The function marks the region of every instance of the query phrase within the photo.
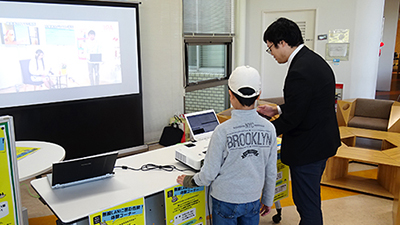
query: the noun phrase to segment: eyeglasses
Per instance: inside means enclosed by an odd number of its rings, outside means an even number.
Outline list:
[[[271,48],[274,44],[269,45],[271,46],[267,46],[268,48],[266,50],[267,53],[272,54],[272,52]]]

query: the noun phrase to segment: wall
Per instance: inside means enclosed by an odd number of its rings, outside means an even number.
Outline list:
[[[283,84],[285,76],[286,66],[278,65],[272,57],[264,57],[266,61],[262,61],[262,54],[267,54],[265,51],[266,47],[262,40],[263,31],[267,28],[262,26],[262,12],[283,11],[309,9],[316,9],[316,20],[315,35],[328,34],[329,30],[338,29],[350,29],[350,50],[349,61],[343,61],[336,65],[330,62],[336,75],[336,81],[345,83],[343,98],[350,98],[361,97],[374,98],[375,94],[378,65],[378,59],[379,44],[374,45],[370,43],[380,43],[380,37],[383,13],[384,0],[339,0],[335,1],[323,0],[290,0],[278,2],[270,0],[247,0],[245,9],[245,16],[246,32],[246,36],[242,40],[245,46],[242,57],[238,56],[236,57],[239,62],[244,61],[245,64],[251,65],[260,70],[262,63],[268,63],[269,67],[268,73],[262,75],[264,90],[263,88],[262,98],[282,96],[282,89],[276,90],[276,85],[283,88]],[[321,55],[325,56],[325,45],[328,41],[319,41],[315,40],[314,50]]]
[[[353,43],[357,43],[354,47],[354,53],[352,59],[352,65],[350,73],[351,80],[349,90],[350,98],[362,97],[371,98],[375,98],[376,87],[379,58],[379,45],[381,38],[382,26],[383,10],[384,0],[372,0],[364,1],[358,0],[355,17],[355,33]]]
[[[390,91],[393,66],[393,60],[396,42],[397,28],[398,19],[399,13],[399,0],[386,0],[384,10],[384,17],[385,17],[382,41],[384,44],[381,51],[381,55],[379,59],[378,76],[377,84],[376,89],[382,91]]]
[[[293,10],[306,9],[316,9],[316,35],[326,34],[332,29],[350,29],[350,61],[342,61],[339,65],[334,65],[330,62],[336,74],[337,82],[345,83],[344,98],[365,97],[374,98],[377,78],[379,45],[374,45],[370,43],[379,43],[383,12],[383,0],[339,0],[335,1],[323,0],[287,0],[283,2],[268,0],[237,0],[237,7],[237,32],[234,42],[234,66],[248,64],[261,69],[261,54],[266,54],[262,40],[263,30],[261,17],[263,11]],[[144,114],[144,128],[145,142],[157,141],[161,135],[162,128],[168,124],[170,117],[183,112],[183,49],[182,26],[182,9],[181,0],[174,1],[156,0],[143,0],[140,6],[140,26],[142,65],[142,78]],[[263,81],[266,86],[271,85],[283,87],[284,73],[276,73],[280,69],[278,64],[273,61],[273,66],[268,74],[263,74]],[[326,41],[315,41],[314,50],[324,56]],[[271,93],[264,89],[261,97],[273,97],[282,95],[281,91]],[[268,83],[272,75],[278,77],[279,82]],[[273,60],[272,57],[264,57],[268,60]]]
[[[163,127],[169,124],[169,118],[175,114],[179,114],[183,113],[183,63],[182,46],[183,42],[182,33],[182,8],[181,1],[149,0],[143,0],[139,8],[140,22],[140,32],[142,68],[143,109],[144,117],[144,135],[145,143],[147,143],[159,140]]]

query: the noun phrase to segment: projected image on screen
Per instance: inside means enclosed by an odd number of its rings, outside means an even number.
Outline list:
[[[62,0],[41,2],[26,0],[17,1],[11,0],[0,0],[0,108],[74,101],[137,94],[141,94],[140,77],[140,55],[137,4],[133,4],[83,1],[66,1]]]
[[[117,84],[122,82],[120,52],[119,31],[118,22],[113,22],[46,20],[31,20],[0,18],[1,42],[4,47],[0,49],[8,57],[1,57],[0,67],[4,68],[0,72],[0,93],[7,93],[37,91],[52,89],[72,88],[99,85]]]

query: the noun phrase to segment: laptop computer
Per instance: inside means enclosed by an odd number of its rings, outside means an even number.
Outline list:
[[[191,135],[192,142],[186,143],[175,150],[175,159],[196,170],[200,170],[203,164],[205,155],[208,148],[208,145],[214,130],[219,125],[219,121],[216,115],[214,110],[210,109],[212,110],[207,110],[185,114],[186,121],[188,125]]]
[[[102,62],[102,54],[98,53],[93,53],[95,54],[90,54],[90,58],[89,61],[92,62]]]
[[[219,122],[214,110],[212,109],[210,110],[206,110],[197,112],[189,113],[184,115],[188,124],[188,125],[191,135],[193,141],[198,141],[210,139],[215,127],[219,125]]]
[[[96,180],[112,177],[114,173],[113,171],[118,154],[118,152],[111,152],[80,158],[53,163],[52,168],[52,174],[48,174],[47,177],[52,188],[60,188]]]

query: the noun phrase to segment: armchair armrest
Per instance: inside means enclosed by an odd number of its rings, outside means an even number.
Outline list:
[[[396,102],[398,101],[394,102],[391,108],[391,109],[388,126],[388,131],[391,132],[396,132],[400,133],[400,102]]]
[[[356,104],[356,99],[349,99],[347,100],[338,100],[337,103],[337,113],[336,113],[339,127],[340,126],[348,126],[348,123],[354,116]]]

